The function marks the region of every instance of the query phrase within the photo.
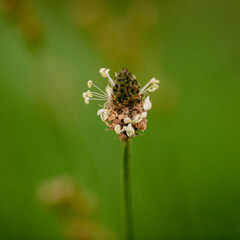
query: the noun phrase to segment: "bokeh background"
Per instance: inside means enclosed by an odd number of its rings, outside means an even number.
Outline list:
[[[126,66],[136,75],[142,86],[153,76],[161,80],[160,89],[152,95],[153,108],[148,114],[148,128],[144,135],[135,138],[132,142],[132,179],[135,235],[137,239],[189,240],[194,239],[240,239],[240,83],[240,27],[240,2],[236,0],[172,0],[168,1],[140,0],[121,1],[99,0],[1,0],[0,37],[0,239],[6,240],[49,239],[78,239],[64,234],[64,220],[39,200],[38,188],[44,180],[64,175],[70,176],[82,188],[94,195],[98,205],[94,219],[111,230],[119,240],[122,235],[120,189],[121,143],[96,115],[98,107],[95,101],[88,106],[83,103],[82,92],[87,89],[86,82],[92,78],[100,87],[106,84],[97,71],[102,67],[110,67],[112,74]]]

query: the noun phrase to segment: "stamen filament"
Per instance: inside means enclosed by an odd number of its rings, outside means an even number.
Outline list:
[[[96,100],[105,101],[109,99],[102,99],[98,98],[100,99],[96,98],[89,98],[89,100]]]
[[[110,76],[108,72],[107,74],[108,78],[111,85],[113,86],[114,84],[114,82]]]
[[[140,94],[141,94],[145,92],[144,90],[151,84],[151,81],[150,81],[140,90]]]
[[[94,84],[92,82],[92,85],[104,94],[106,94],[106,93]]]
[[[93,98],[94,97],[100,98],[107,99],[105,96],[101,96],[93,94]]]
[[[143,94],[149,90],[152,86],[148,87],[145,91],[144,89],[144,92],[141,93]]]
[[[94,92],[90,92],[94,95],[99,95],[97,96],[107,97],[107,94],[104,94],[104,95],[100,93]]]
[[[154,85],[159,86],[157,84],[153,84],[152,86],[148,87],[145,91],[144,89],[144,92],[141,93],[143,94],[153,87],[154,86],[155,87]]]
[[[108,100],[108,98],[99,96],[94,96],[90,98],[95,98]]]

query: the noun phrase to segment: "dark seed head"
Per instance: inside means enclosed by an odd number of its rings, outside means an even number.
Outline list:
[[[113,91],[112,95],[113,103],[117,108],[127,107],[131,107],[140,102],[142,97],[143,96],[139,95],[140,91],[140,86],[135,76],[134,76],[129,72],[127,68],[123,68],[117,75],[114,80],[115,83],[113,87]]]

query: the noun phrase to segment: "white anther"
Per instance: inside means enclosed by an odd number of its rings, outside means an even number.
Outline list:
[[[87,83],[88,88],[91,88],[92,84],[93,81],[91,80],[90,79]]]
[[[88,96],[87,95],[85,91],[82,95],[84,99]]]
[[[134,118],[133,123],[137,123],[141,121],[142,121],[142,116],[139,114],[140,115],[136,115]]]
[[[97,113],[98,116],[104,112],[106,110],[103,108],[101,109],[99,109]]]
[[[147,112],[143,112],[141,115],[142,118],[146,118],[147,116]]]
[[[111,96],[112,92],[112,88],[109,86],[107,86],[105,90],[108,96]]]
[[[119,135],[121,132],[121,126],[118,124],[117,124],[114,129],[117,135]]]
[[[125,127],[128,138],[129,137],[130,137],[134,135],[135,133],[135,132],[134,128],[133,128],[131,123],[130,122],[126,128]]]
[[[125,118],[124,121],[126,123],[131,123],[133,121],[129,118]]]
[[[153,92],[157,90],[159,87],[159,85],[155,84],[151,86],[148,90],[149,92]]]
[[[153,78],[149,81],[153,84],[159,84],[161,82],[155,78]]]
[[[93,97],[93,95],[89,89],[86,93],[87,97],[91,97],[89,98]]]
[[[152,104],[149,98],[149,95],[144,101],[143,107],[145,111],[147,111],[151,109],[152,108]]]
[[[89,98],[87,96],[85,99],[85,104],[87,104],[88,106],[89,102]]]
[[[106,78],[110,75],[109,74],[110,69],[102,68],[99,70],[99,72],[102,76],[102,77]]]

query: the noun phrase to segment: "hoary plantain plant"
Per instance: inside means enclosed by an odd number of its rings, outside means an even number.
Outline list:
[[[132,216],[131,190],[130,179],[130,140],[140,133],[145,131],[147,126],[147,111],[151,109],[152,105],[148,93],[153,92],[159,88],[159,80],[153,78],[141,89],[135,75],[130,74],[127,68],[122,69],[119,73],[115,73],[115,77],[113,80],[109,74],[110,69],[102,68],[99,71],[102,77],[109,79],[105,91],[94,84],[92,80],[89,80],[87,84],[89,88],[95,87],[99,92],[88,91],[83,93],[83,97],[86,104],[88,104],[92,100],[104,101],[103,108],[99,109],[97,113],[105,124],[119,136],[119,138],[123,143],[122,175],[122,185],[123,207],[125,231],[125,239],[130,240],[134,239],[133,231]]]

